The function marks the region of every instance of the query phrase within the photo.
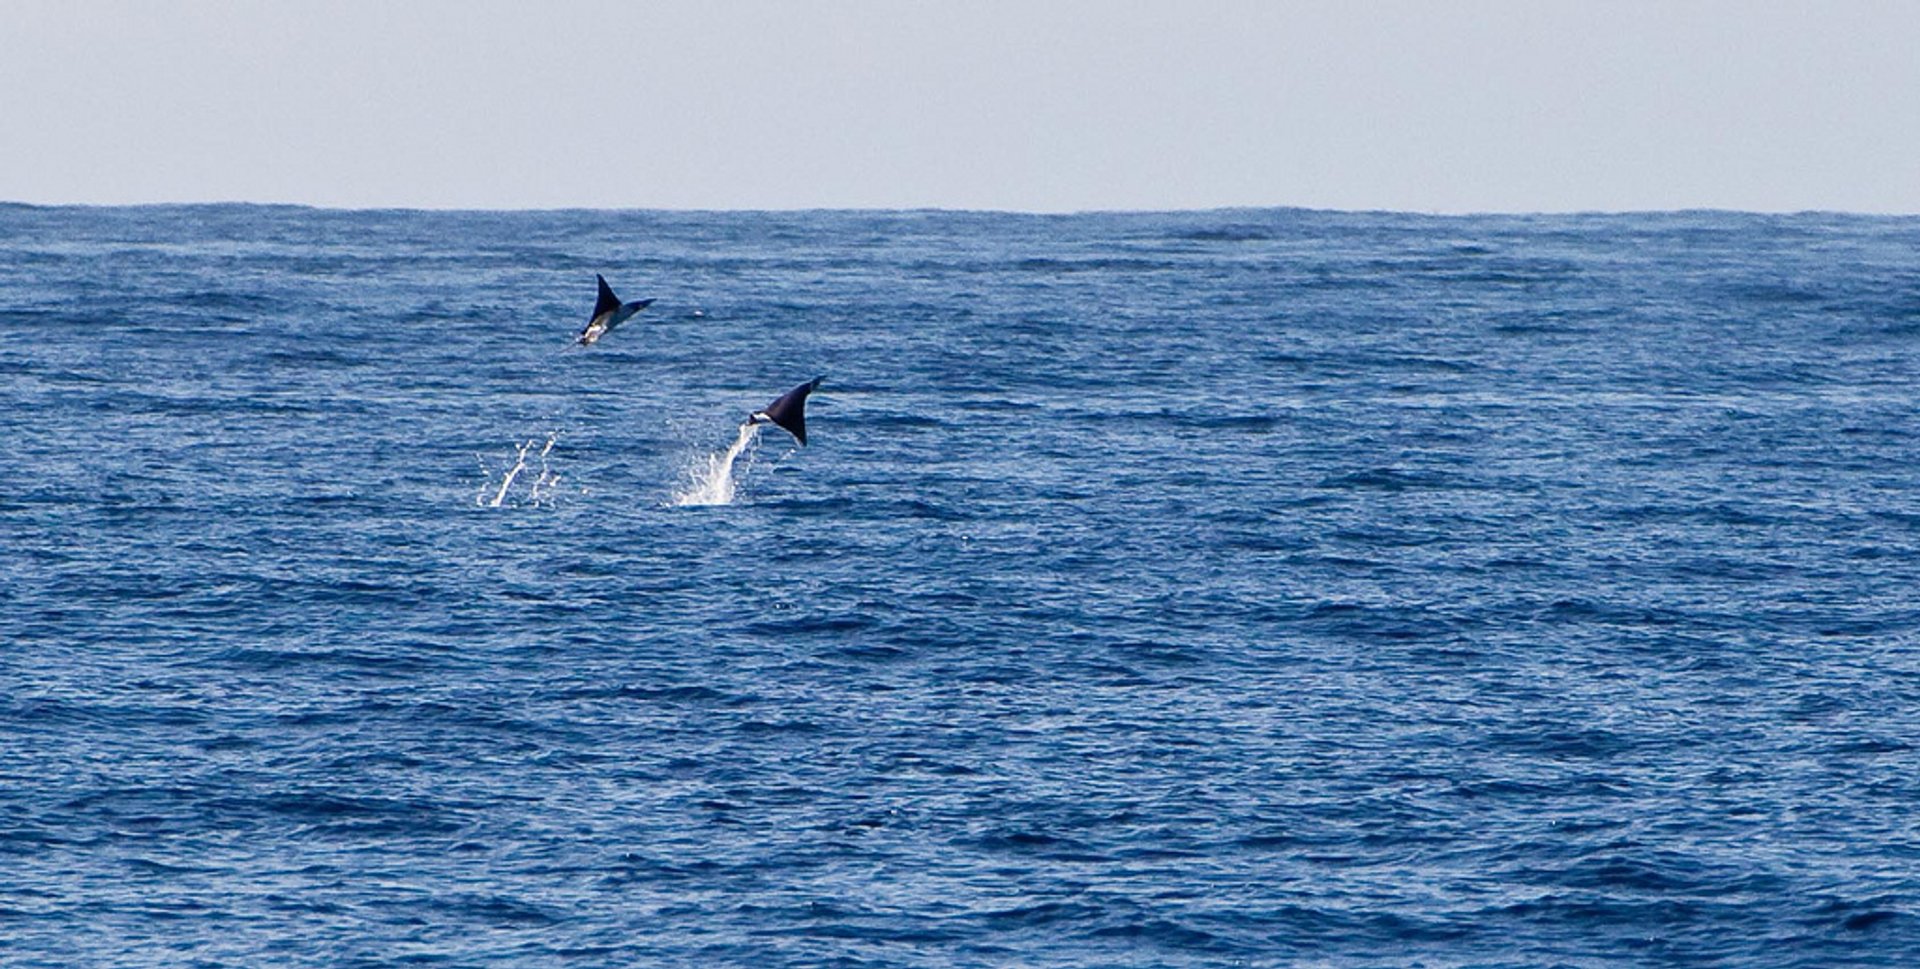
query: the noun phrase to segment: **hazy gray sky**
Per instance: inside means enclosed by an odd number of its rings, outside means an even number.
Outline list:
[[[685,2],[6,0],[0,6],[0,199],[46,203],[247,200],[340,206],[773,208],[926,207],[1056,210],[1281,205],[1458,212],[1722,208],[1920,213],[1920,1],[1484,0],[1418,2],[1182,0],[692,0]]]

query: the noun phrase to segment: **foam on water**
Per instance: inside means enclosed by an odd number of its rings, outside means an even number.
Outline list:
[[[708,454],[697,458],[687,469],[687,485],[675,494],[671,502],[673,506],[706,506],[731,504],[735,497],[738,480],[734,473],[737,460],[752,448],[758,439],[759,425],[749,423],[741,425],[736,441],[723,453]]]

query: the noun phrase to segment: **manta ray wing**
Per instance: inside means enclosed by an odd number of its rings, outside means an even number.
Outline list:
[[[607,313],[619,310],[621,303],[602,275],[596,274],[596,279],[598,287],[598,298],[590,320],[597,320]]]
[[[820,385],[824,377],[818,377],[796,387],[777,398],[755,416],[764,418],[788,431],[802,446],[807,443],[804,408],[808,395]]]
[[[606,321],[606,329],[609,331],[637,314],[649,306],[654,300],[650,298],[622,304]]]

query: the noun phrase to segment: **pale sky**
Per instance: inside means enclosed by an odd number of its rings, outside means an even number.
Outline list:
[[[1920,213],[1920,0],[1380,0],[784,0],[429,2],[422,0],[0,0],[0,200],[40,203],[285,202],[341,207],[958,208],[1055,211],[1276,205],[1445,212],[1709,208]]]

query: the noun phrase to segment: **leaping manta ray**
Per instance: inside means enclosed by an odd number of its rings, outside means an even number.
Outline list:
[[[612,290],[602,275],[596,274],[598,289],[598,298],[590,321],[578,337],[577,345],[590,346],[602,336],[650,305],[654,300],[650,298],[632,302],[622,303]]]
[[[761,423],[772,423],[790,432],[802,447],[807,443],[804,408],[807,396],[821,384],[823,377],[817,377],[796,387],[777,398],[763,409],[750,414],[743,427]]]

